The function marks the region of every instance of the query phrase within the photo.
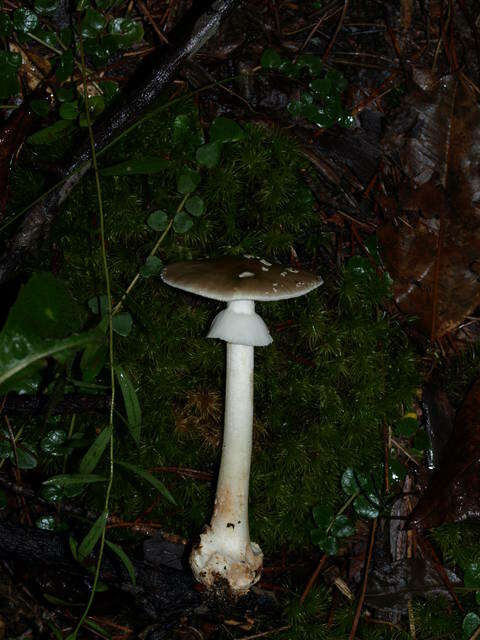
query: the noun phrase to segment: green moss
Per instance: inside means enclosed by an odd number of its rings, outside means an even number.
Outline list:
[[[339,477],[347,466],[368,468],[381,459],[383,422],[397,419],[402,403],[410,404],[416,381],[414,360],[401,329],[385,315],[379,304],[389,290],[373,271],[356,266],[339,275],[325,273],[326,286],[300,300],[258,305],[275,338],[272,346],[256,350],[255,400],[256,438],[252,469],[251,520],[252,536],[268,552],[309,545],[312,506],[322,503],[340,506]],[[224,374],[224,344],[205,339],[210,321],[220,305],[165,287],[158,278],[141,279],[125,304],[134,319],[134,329],[128,338],[116,338],[115,355],[137,386],[143,414],[142,439],[138,451],[122,423],[118,425],[116,456],[147,468],[173,466],[215,471],[218,463]],[[322,225],[302,176],[309,169],[294,142],[282,134],[247,124],[244,142],[224,145],[220,166],[203,172],[199,192],[208,208],[187,235],[169,234],[158,255],[166,262],[184,258],[244,252],[270,256],[288,263],[293,246],[306,262],[314,258],[318,246],[311,239],[324,243]],[[169,159],[172,167],[161,175],[102,178],[109,262],[115,299],[119,299],[158,237],[145,223],[150,211],[160,208],[172,213],[180,201],[175,189],[177,171],[186,165],[194,167],[196,149],[203,139],[194,107],[186,102],[143,123],[132,139],[125,138],[101,159],[105,167],[133,156],[158,155]],[[81,303],[104,291],[94,181],[87,177],[67,201],[54,233],[65,257],[62,274]],[[210,514],[213,486],[166,473],[160,476],[177,498],[177,509],[160,502],[148,516],[162,522],[163,527],[191,537],[198,533]],[[112,509],[124,517],[136,517],[153,502],[155,495],[119,471],[115,480]],[[188,418],[197,394],[215,397],[221,417],[213,419],[206,410],[194,420]],[[102,487],[92,487],[87,498],[94,507],[101,503]],[[79,415],[76,428],[91,432],[95,422]]]

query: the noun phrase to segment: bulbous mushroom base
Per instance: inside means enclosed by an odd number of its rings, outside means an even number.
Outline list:
[[[224,590],[227,583],[232,595],[243,595],[260,579],[263,562],[263,554],[258,544],[249,541],[245,544],[239,545],[237,550],[229,541],[223,541],[209,525],[201,535],[199,543],[193,548],[190,557],[190,565],[196,580],[210,588]]]

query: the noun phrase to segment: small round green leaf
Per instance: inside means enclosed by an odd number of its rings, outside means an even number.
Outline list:
[[[463,636],[466,640],[470,638],[480,625],[480,618],[475,612],[469,612],[464,618],[462,625]]]
[[[123,312],[113,316],[112,321],[113,330],[118,334],[124,337],[128,336],[132,328],[133,324],[133,320],[131,314],[127,312]]]
[[[212,168],[218,166],[220,160],[221,152],[221,142],[210,142],[199,147],[196,152],[196,159],[200,166],[204,166],[208,168]]]
[[[266,48],[261,57],[261,66],[266,69],[279,69],[282,65],[282,59],[279,53],[275,49],[271,48]]]
[[[336,517],[330,529],[330,534],[337,538],[344,538],[352,536],[355,532],[355,528],[348,517],[342,514]]]
[[[223,143],[228,142],[235,142],[243,140],[245,136],[243,129],[235,121],[225,117],[218,117],[213,122],[210,128],[210,137],[211,141],[215,141]]]
[[[351,468],[347,468],[343,474],[341,480],[341,484],[342,488],[346,495],[352,495],[356,493],[363,488],[367,486],[368,482],[367,478],[362,474],[356,472]]]
[[[319,505],[314,507],[312,511],[313,517],[315,522],[320,529],[325,531],[330,525],[334,517],[334,512],[332,508],[328,506],[324,505]]]
[[[41,448],[44,452],[54,456],[60,456],[65,453],[64,446],[66,442],[67,438],[65,431],[57,429],[48,432],[46,436],[42,439],[41,444]]]
[[[38,18],[36,14],[29,9],[24,7],[15,10],[13,16],[13,25],[15,30],[21,33],[25,33],[33,31],[37,27],[38,23]]]
[[[12,31],[13,25],[11,20],[8,14],[0,11],[0,37],[8,37]]]
[[[193,227],[193,222],[189,215],[186,212],[182,211],[175,215],[173,225],[174,231],[179,234],[183,234],[189,231]]]
[[[419,425],[417,419],[412,417],[403,417],[394,427],[395,433],[403,437],[411,437],[416,431]]]
[[[182,194],[186,194],[194,192],[200,183],[201,179],[200,173],[189,169],[184,169],[182,173],[178,176],[177,181],[177,188],[178,192]]]
[[[149,256],[146,261],[144,265],[140,268],[140,272],[143,277],[146,278],[156,275],[160,273],[163,267],[163,263],[158,257],[154,256]]]
[[[64,52],[60,58],[58,65],[55,71],[55,75],[58,82],[62,82],[68,79],[71,75],[73,73],[74,63],[73,53],[69,50]]]
[[[61,104],[59,110],[59,114],[62,119],[67,120],[75,120],[79,114],[79,110],[77,100],[72,102],[66,102]]]
[[[161,210],[158,210],[152,213],[151,213],[147,220],[147,224],[156,231],[163,231],[167,228],[169,220],[168,216],[166,212]]]
[[[378,517],[379,513],[379,508],[378,510],[379,502],[378,497],[373,493],[368,493],[367,496],[361,495],[357,497],[354,501],[353,505],[356,512],[360,517],[372,519]]]
[[[126,18],[116,18],[110,22],[108,31],[112,35],[116,37],[119,49],[126,49],[135,43],[142,40],[144,33],[143,27],[141,22],[136,21]]]
[[[57,9],[58,4],[57,0],[34,0],[34,8],[36,12],[40,15],[50,15],[54,14]]]
[[[480,563],[473,562],[465,567],[464,572],[464,584],[466,588],[471,589],[480,589]]]
[[[333,556],[338,552],[338,546],[335,537],[328,535],[326,536],[322,530],[319,529],[311,531],[311,536],[312,542],[320,547],[320,548],[325,554]]]
[[[95,314],[99,314],[103,317],[108,311],[108,297],[105,295],[99,295],[93,297],[89,299],[87,304],[91,311]]]
[[[83,38],[94,38],[103,30],[106,25],[106,20],[103,14],[90,7],[88,7],[85,11],[83,19],[81,23],[81,34]]]
[[[204,213],[205,209],[205,205],[203,199],[198,196],[192,196],[187,200],[185,204],[185,208],[192,216],[196,217],[200,217]]]
[[[73,87],[60,87],[56,92],[56,97],[59,102],[70,102],[74,100],[75,95],[75,91]]]
[[[48,116],[50,109],[50,103],[46,100],[39,99],[35,99],[30,102],[30,106],[33,112],[37,115],[44,118]]]

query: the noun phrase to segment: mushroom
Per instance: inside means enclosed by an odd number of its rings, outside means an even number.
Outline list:
[[[214,318],[207,337],[221,339],[227,342],[225,410],[222,455],[213,514],[210,525],[206,526],[190,556],[190,564],[196,579],[208,587],[228,585],[233,594],[243,594],[260,579],[263,555],[259,545],[249,540],[248,499],[251,455],[252,447],[254,346],[267,346],[273,340],[265,323],[255,311],[255,301],[276,301],[301,296],[322,284],[322,278],[304,271],[279,265],[251,256],[242,258],[230,257],[173,263],[161,272],[164,282],[174,287],[209,298],[227,302],[227,307]]]

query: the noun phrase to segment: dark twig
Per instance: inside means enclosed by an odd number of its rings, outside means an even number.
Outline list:
[[[325,553],[320,560],[314,572],[310,578],[303,592],[299,601],[302,606],[311,589],[324,566],[328,557]]]
[[[5,399],[5,413],[10,414],[33,415],[40,415],[50,410],[50,415],[69,415],[77,413],[103,413],[108,409],[109,403],[109,397],[105,395],[87,395],[67,394],[58,402],[49,408],[50,398],[47,396],[7,395]]]
[[[329,55],[336,41],[338,35],[343,25],[346,14],[349,4],[349,0],[345,0],[343,9],[338,22],[336,29],[330,42],[325,52],[322,57],[322,60],[325,62]]]
[[[351,631],[349,636],[349,640],[354,640],[360,619],[360,617],[366,593],[369,570],[371,562],[374,544],[377,525],[377,519],[374,519],[372,523],[368,553],[365,566],[365,570],[361,593],[357,606]]]

